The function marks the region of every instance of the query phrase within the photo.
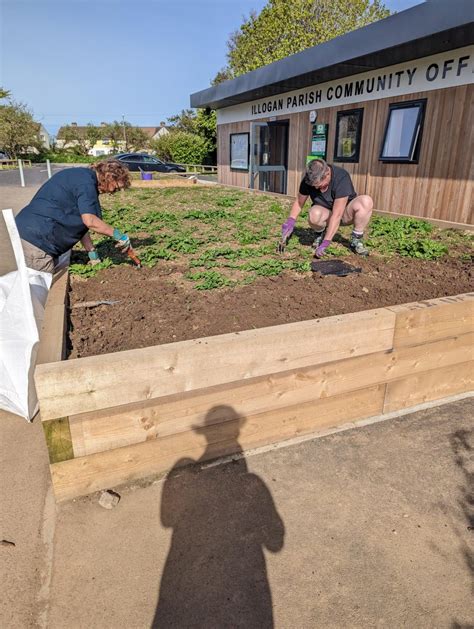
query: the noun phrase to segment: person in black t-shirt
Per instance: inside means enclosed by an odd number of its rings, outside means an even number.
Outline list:
[[[312,202],[308,218],[310,225],[316,233],[314,243],[315,251],[314,256],[320,258],[324,256],[327,248],[341,225],[354,225],[350,241],[350,247],[356,254],[367,255],[368,251],[363,242],[364,231],[370,221],[373,205],[373,199],[367,195],[356,195],[349,173],[342,168],[327,164],[323,159],[315,159],[308,164],[305,175],[300,185],[298,196],[293,205],[288,218],[282,226],[282,240],[288,239],[294,228],[296,220],[309,196]]]
[[[89,230],[112,237],[117,241],[117,247],[125,253],[130,247],[129,236],[104,222],[99,201],[99,194],[115,192],[130,186],[130,178],[128,168],[116,160],[105,160],[92,165],[90,168],[78,167],[65,169],[57,173],[41,187],[27,206],[20,211],[16,218],[16,223],[21,240],[27,267],[40,271],[53,272],[58,257],[69,250],[80,240],[86,250],[91,264],[100,262],[99,255],[95,249],[89,234]]]

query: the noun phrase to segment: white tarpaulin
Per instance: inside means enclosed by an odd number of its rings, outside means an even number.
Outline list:
[[[21,416],[30,421],[37,411],[38,403],[33,379],[33,375],[39,341],[39,333],[42,324],[47,296],[52,280],[52,274],[26,268],[20,237],[17,230],[12,210],[3,210],[2,214],[13,248],[17,269],[0,276],[0,408]]]

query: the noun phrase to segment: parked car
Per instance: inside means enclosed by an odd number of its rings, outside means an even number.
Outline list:
[[[115,159],[126,164],[130,171],[160,172],[169,173],[183,173],[187,170],[182,166],[168,162],[164,162],[156,157],[140,153],[128,153],[124,154],[116,155]]]

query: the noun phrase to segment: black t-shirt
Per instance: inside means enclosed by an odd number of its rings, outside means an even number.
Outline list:
[[[90,168],[77,167],[65,169],[57,173],[41,187],[31,201],[16,217],[16,222],[20,236],[24,240],[36,246],[50,255],[56,257],[71,249],[88,231],[82,220],[81,215],[86,213],[93,214],[101,219],[101,209],[98,196],[98,185],[96,173]]]
[[[348,197],[348,203],[358,195],[354,189],[349,173],[342,168],[335,166],[328,166],[331,170],[331,180],[327,190],[324,192],[310,185],[303,179],[300,185],[299,192],[302,195],[311,197],[312,205],[319,205],[332,211],[334,201],[339,198]]]

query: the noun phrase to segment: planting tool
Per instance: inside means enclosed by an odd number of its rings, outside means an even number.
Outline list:
[[[276,248],[276,252],[281,255],[284,254],[288,239],[289,238],[283,237],[282,238],[278,243]]]
[[[141,268],[142,267],[140,259],[138,257],[131,246],[127,249],[127,254],[137,267],[137,268]]]
[[[322,275],[334,275],[342,277],[352,273],[359,273],[363,270],[340,260],[322,260],[314,259],[311,263],[311,271],[319,273]]]
[[[281,228],[281,232],[282,234],[281,239],[277,246],[276,250],[278,254],[283,254],[290,238],[293,232],[295,225],[296,219],[290,216],[289,216],[283,224]]]
[[[113,305],[117,303],[120,303],[120,300],[99,300],[95,301],[79,302],[70,306],[70,309],[83,308],[91,308],[96,307],[102,305]]]

